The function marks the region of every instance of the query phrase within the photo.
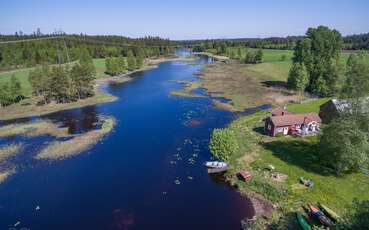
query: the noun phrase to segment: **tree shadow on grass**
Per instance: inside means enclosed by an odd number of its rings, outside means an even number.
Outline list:
[[[265,131],[264,127],[260,126],[258,127],[253,128],[253,131],[259,134],[263,135],[267,135],[267,133]]]
[[[286,87],[287,89],[287,83],[284,81],[266,81],[262,82],[262,85],[266,87],[281,88],[285,89]]]
[[[319,151],[319,146],[315,143],[311,143],[305,140],[301,139],[299,140],[293,140],[275,141],[263,144],[264,148],[271,151],[275,156],[289,164],[298,166],[308,172],[312,172],[320,175],[327,176],[336,175],[333,170],[325,166],[321,160],[318,155]]]

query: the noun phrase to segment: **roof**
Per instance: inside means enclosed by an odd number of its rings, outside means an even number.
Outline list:
[[[337,112],[342,113],[346,111],[351,111],[352,107],[352,100],[338,99],[332,99],[322,105],[321,106],[321,110],[326,104],[331,103],[332,103],[335,108]],[[359,103],[360,103],[361,108],[366,114],[369,110],[369,97],[365,98],[361,98]]]
[[[270,117],[271,122],[276,126],[288,126],[298,124],[302,124],[308,122],[315,121],[319,123],[321,123],[321,120],[318,114],[316,113],[306,113],[304,114],[290,114],[282,116],[274,116]]]
[[[275,109],[271,112],[272,114],[272,116],[280,116],[289,114],[293,114],[292,113],[282,108],[279,107]]]

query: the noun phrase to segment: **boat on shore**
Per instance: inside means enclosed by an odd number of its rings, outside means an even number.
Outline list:
[[[300,227],[302,228],[300,229],[307,230],[311,230],[311,228],[309,224],[307,222],[305,218],[300,212],[296,212],[296,217]]]
[[[325,205],[323,204],[318,203],[318,205],[326,215],[327,215],[333,220],[336,222],[338,222],[341,218],[340,216],[331,209]]]
[[[219,161],[209,161],[205,163],[205,166],[209,168],[224,168],[228,166],[227,163]]]
[[[324,213],[314,206],[310,204],[309,207],[311,214],[319,220],[322,225],[329,227],[333,225],[332,221],[326,216],[325,215]]]

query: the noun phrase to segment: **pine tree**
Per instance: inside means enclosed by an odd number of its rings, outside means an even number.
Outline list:
[[[136,67],[136,58],[134,56],[132,51],[130,49],[127,54],[127,60],[128,70],[131,71],[135,69]]]
[[[18,80],[14,74],[11,76],[10,83],[10,94],[13,102],[17,102],[23,98],[21,90],[21,84],[19,80]]]

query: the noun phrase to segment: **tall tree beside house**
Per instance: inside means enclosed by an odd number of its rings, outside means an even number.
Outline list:
[[[351,54],[347,62],[346,75],[346,81],[343,88],[342,93],[342,97],[347,98],[355,98],[357,99],[369,96],[369,68],[368,55],[365,53],[360,53],[358,54]]]
[[[296,62],[295,64],[294,62],[289,72],[289,74],[287,82],[288,87],[295,90],[300,92],[304,92],[307,86],[309,81],[305,65],[301,63]]]
[[[324,130],[323,134],[320,139],[321,156],[322,162],[326,162],[328,166],[332,167],[339,176],[345,173],[355,172],[362,168],[369,168],[369,152],[368,131],[359,126],[358,120],[352,114],[347,114],[330,122]]]
[[[332,30],[324,26],[320,26],[316,28],[309,28],[306,34],[307,37],[301,41],[297,42],[294,52],[293,62],[303,64],[305,65],[309,79],[308,90],[313,93],[325,96],[333,95],[337,92],[342,75],[340,72],[342,68],[339,63],[339,59],[343,41],[340,33],[336,30]]]

